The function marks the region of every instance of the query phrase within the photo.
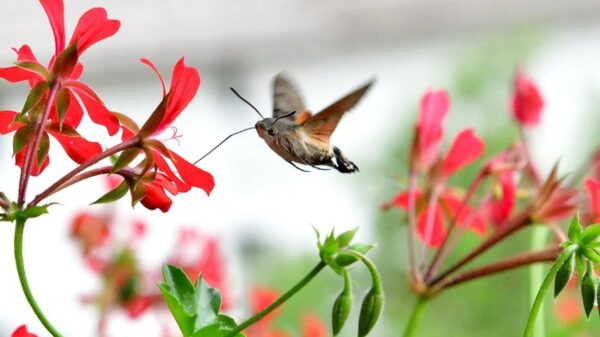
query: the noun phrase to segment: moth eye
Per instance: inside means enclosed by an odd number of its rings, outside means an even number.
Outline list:
[[[275,135],[275,133],[273,129],[268,129],[267,131],[268,135],[273,136]]]

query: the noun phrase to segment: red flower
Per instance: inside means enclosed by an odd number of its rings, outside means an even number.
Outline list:
[[[327,337],[327,330],[325,326],[321,320],[317,316],[313,314],[308,314],[303,316],[301,321],[303,330],[303,337]]]
[[[87,257],[96,249],[105,245],[110,237],[110,224],[108,219],[85,212],[83,212],[76,215],[72,221],[70,227],[70,233],[71,237],[78,240],[81,244],[84,256]]]
[[[590,223],[600,223],[600,181],[593,178],[588,178],[584,181],[588,192],[589,200],[589,205],[591,216]]]
[[[159,209],[164,212],[168,211],[172,202],[166,192],[172,195],[189,191],[193,187],[203,189],[208,195],[214,187],[214,180],[211,174],[197,167],[166,147],[163,142],[153,138],[161,133],[170,126],[195,96],[200,84],[200,77],[198,72],[195,68],[186,66],[182,57],[177,63],[174,68],[170,87],[168,93],[162,77],[154,65],[148,60],[142,58],[142,62],[150,66],[157,75],[161,83],[163,91],[163,99],[157,108],[140,129],[133,121],[127,121],[123,127],[123,138],[128,139],[136,135],[140,137],[146,158],[140,165],[146,169],[139,188],[143,188],[141,203],[149,209]],[[152,166],[156,168],[157,172],[148,169]],[[171,167],[170,162],[176,168],[175,172]],[[129,159],[130,163],[134,158]]]
[[[23,325],[18,328],[12,333],[11,337],[38,337],[38,336],[27,331],[26,325]]]
[[[535,126],[539,124],[544,103],[543,99],[536,85],[527,76],[521,69],[518,69],[514,81],[513,95],[511,99],[511,108],[513,116],[522,126],[529,127]]]
[[[506,171],[498,174],[498,182],[500,186],[499,195],[494,195],[482,208],[488,219],[496,226],[501,226],[509,217],[516,204],[516,198],[517,186],[515,173],[511,171]]]
[[[456,136],[442,164],[442,176],[447,178],[455,172],[479,158],[483,154],[484,148],[484,142],[478,137],[476,135],[472,129],[465,129]]]
[[[64,12],[62,0],[40,0],[47,14],[53,31],[55,42],[55,53],[46,68],[39,63],[28,45],[24,45],[16,51],[18,62],[14,67],[0,68],[0,77],[10,82],[28,81],[32,89],[28,98],[29,104],[20,115],[13,111],[0,111],[0,134],[5,134],[16,130],[15,142],[25,145],[33,135],[36,122],[51,100],[49,119],[42,137],[42,142],[37,156],[37,165],[33,165],[32,175],[39,175],[47,164],[48,145],[44,143],[49,134],[56,138],[69,156],[77,163],[82,163],[102,151],[100,144],[88,141],[74,130],[80,125],[84,107],[92,121],[105,127],[112,136],[119,130],[119,123],[115,116],[107,110],[94,91],[84,83],[78,80],[84,68],[77,62],[80,55],[93,44],[116,33],[120,25],[119,21],[108,19],[104,8],[93,8],[82,15],[68,47],[65,48]],[[17,165],[22,166],[26,146],[21,146],[15,152]]]
[[[456,220],[458,225],[467,227],[470,230],[480,235],[484,235],[486,231],[486,227],[484,219],[468,205],[466,205],[462,202],[462,198],[449,189],[445,189],[440,196],[438,202],[432,206],[432,219],[428,220],[429,206],[429,197],[424,194],[421,190],[416,190],[417,220],[417,232],[421,240],[430,247],[438,249],[445,239],[447,233],[448,221]],[[397,207],[406,211],[408,210],[408,191],[404,191],[394,197],[384,208]],[[426,241],[428,223],[431,222],[432,227],[429,240]],[[460,215],[457,219],[457,217],[460,211]]]
[[[443,125],[449,109],[449,97],[446,91],[441,90],[437,91],[432,91],[427,92],[423,97],[421,103],[419,117],[415,127],[415,139],[413,145],[411,157],[411,165],[422,172],[428,170],[438,158],[443,132]]]

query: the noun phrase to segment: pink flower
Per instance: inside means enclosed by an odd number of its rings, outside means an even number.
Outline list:
[[[450,99],[446,91],[441,90],[437,91],[429,90],[423,97],[421,101],[419,117],[415,127],[415,138],[413,144],[411,156],[411,164],[418,170],[422,172],[427,171],[433,164],[438,159],[440,147],[443,135],[443,125],[448,112]]]
[[[495,225],[499,227],[502,226],[509,217],[516,204],[516,200],[517,186],[515,173],[510,171],[506,171],[499,174],[497,179],[500,186],[499,195],[495,195],[490,199],[491,200],[482,206],[483,210],[489,220]]]
[[[544,102],[539,90],[533,81],[529,79],[525,73],[520,69],[518,69],[514,81],[513,94],[511,100],[511,109],[513,116],[522,126],[529,127],[537,126],[541,120],[541,116],[544,105]]]
[[[455,138],[442,164],[442,176],[446,178],[467,165],[478,159],[483,153],[485,147],[483,141],[476,135],[472,129],[464,129]]]

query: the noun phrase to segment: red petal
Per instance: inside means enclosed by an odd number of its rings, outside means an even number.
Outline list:
[[[47,15],[51,25],[54,36],[55,44],[55,55],[57,55],[64,49],[65,45],[65,38],[64,15],[64,6],[62,0],[40,0],[40,1]]]
[[[170,181],[176,184],[178,192],[182,192],[184,193],[190,190],[191,188],[190,186],[176,176],[169,165],[163,157],[161,153],[157,151],[153,151],[155,161],[158,168],[160,172],[163,172]]]
[[[3,135],[14,131],[21,127],[21,126],[25,124],[18,122],[14,122],[14,119],[17,114],[17,112],[8,110],[2,110],[4,111],[0,111],[0,134]]]
[[[478,159],[483,154],[484,148],[484,142],[476,135],[472,129],[465,129],[458,134],[454,140],[444,160],[442,170],[442,175],[447,177],[463,167]]]
[[[437,91],[429,90],[423,97],[421,103],[419,118],[416,126],[418,138],[418,151],[419,161],[423,170],[428,169],[438,157],[440,145],[443,134],[443,125],[449,109],[450,100],[447,92],[443,90]]]
[[[536,126],[541,121],[541,114],[544,106],[544,102],[539,90],[533,81],[531,81],[523,71],[518,70],[515,77],[513,93],[511,100],[511,105],[513,116],[521,125],[528,127]]]
[[[215,184],[213,176],[209,173],[190,163],[180,156],[173,151],[169,151],[169,152],[173,158],[173,163],[177,169],[178,173],[185,182],[195,187],[203,189],[209,196]]]
[[[448,214],[452,219],[456,219],[459,226],[467,226],[468,229],[480,235],[484,235],[486,232],[486,225],[484,219],[468,205],[464,205],[462,199],[449,191],[445,191],[441,198],[444,206],[448,212]]]
[[[502,191],[501,199],[491,201],[486,207],[487,214],[491,221],[496,225],[500,225],[504,223],[511,213],[516,203],[516,194],[517,190],[515,173],[508,171],[501,173],[499,177]]]
[[[396,207],[405,210],[409,209],[408,208],[409,191],[403,191],[396,195],[393,199],[382,205],[382,207],[384,210],[392,207]],[[421,198],[423,194],[422,191],[418,190],[416,191],[415,192],[415,203]]]
[[[147,184],[144,184],[145,191],[145,195],[141,201],[142,205],[151,210],[160,209],[163,213],[168,211],[172,205],[172,201],[161,187],[151,183]]]
[[[98,143],[89,141],[84,138],[80,136],[69,136],[56,132],[48,130],[49,133],[57,139],[65,151],[68,156],[74,161],[79,164],[83,163],[102,152],[102,146]]]
[[[104,126],[107,130],[109,135],[115,135],[119,130],[119,123],[117,118],[100,102],[96,99],[89,95],[78,87],[71,87],[76,91],[78,96],[85,107],[88,114],[91,120],[96,124]]]
[[[162,76],[155,65],[149,60],[145,58],[141,58],[140,61],[144,64],[150,67],[151,69],[155,74],[158,78],[161,83],[162,89],[163,97],[166,96],[166,88],[164,80]]]
[[[152,297],[148,296],[135,296],[128,300],[124,305],[126,311],[129,318],[134,319],[138,317],[148,309],[154,302]]]
[[[585,184],[588,191],[589,200],[590,204],[590,209],[594,216],[593,222],[600,222],[600,181],[593,178],[588,178],[585,180]]]
[[[196,68],[186,66],[182,57],[177,63],[174,68],[169,92],[170,94],[164,118],[154,133],[157,134],[169,127],[195,96],[200,85],[200,76]]]
[[[69,44],[77,43],[78,54],[80,55],[88,48],[97,42],[114,35],[120,27],[120,22],[117,20],[109,20],[105,9],[100,7],[96,8],[93,8],[84,13],[79,20]]]
[[[33,176],[39,176],[45,169],[49,164],[49,156],[46,156],[45,159],[42,164],[40,168],[38,165],[33,165],[31,172],[32,177]],[[20,167],[22,168],[23,163],[25,155],[27,149],[27,145],[26,144],[15,156],[15,164]]]
[[[41,75],[35,72],[15,66],[12,67],[0,68],[0,78],[3,78],[7,81],[13,83],[24,81],[26,80],[29,81],[31,88],[38,82],[44,78]],[[37,60],[33,54],[30,47],[27,45],[23,45],[18,50],[14,49],[17,54],[17,61],[26,61],[37,62]]]
[[[22,325],[16,329],[12,334],[11,337],[38,337],[38,336],[27,331],[26,325]]]
[[[446,229],[444,225],[442,215],[440,209],[436,206],[433,211],[433,218],[431,222],[432,227],[429,233],[427,227],[428,224],[427,207],[418,215],[417,226],[417,232],[421,240],[428,246],[434,248],[439,248],[445,239],[446,235]],[[425,236],[430,233],[431,233],[430,239],[426,242]]]

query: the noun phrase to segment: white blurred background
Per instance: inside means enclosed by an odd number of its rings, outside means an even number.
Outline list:
[[[413,122],[419,98],[427,88],[450,86],[452,67],[490,41],[530,34],[537,35],[535,53],[522,64],[539,84],[547,102],[543,125],[530,137],[546,141],[536,144],[535,156],[547,167],[560,156],[565,169],[576,166],[588,148],[579,147],[578,138],[567,136],[593,123],[588,112],[594,110],[600,82],[600,2],[582,0],[566,1],[444,1],[440,0],[230,1],[65,1],[68,38],[80,14],[94,6],[105,6],[111,18],[121,19],[122,26],[117,35],[92,47],[81,60],[85,67],[84,80],[97,90],[110,109],[126,113],[141,123],[161,99],[160,85],[151,72],[138,61],[143,56],[155,62],[168,81],[173,64],[181,57],[201,71],[202,83],[196,98],[174,124],[182,135],[180,147],[171,142],[172,149],[193,161],[231,132],[253,125],[259,117],[229,91],[229,87],[235,88],[267,115],[271,109],[271,78],[282,69],[294,77],[311,109],[317,111],[374,76],[377,83],[355,110],[344,119],[332,139],[362,169],[358,175],[343,175],[333,171],[301,173],[276,156],[253,131],[235,137],[198,165],[215,175],[216,187],[209,198],[201,190],[177,196],[170,212],[148,211],[139,206],[132,212],[125,201],[119,208],[124,217],[140,216],[152,226],[142,248],[143,262],[150,265],[162,261],[174,242],[177,227],[194,225],[219,237],[225,249],[233,284],[242,284],[246,273],[237,261],[245,245],[257,243],[274,246],[283,257],[314,250],[314,235],[311,225],[323,230],[361,227],[360,235],[367,239],[380,202],[390,196],[381,194],[397,172],[383,169],[388,143]],[[68,336],[93,336],[95,315],[92,308],[82,308],[78,301],[79,296],[96,288],[95,279],[83,266],[73,243],[68,238],[68,223],[74,211],[85,207],[102,193],[100,181],[89,181],[54,196],[51,200],[63,204],[51,208],[51,214],[31,222],[25,235],[25,260],[33,292],[47,315]],[[44,64],[53,50],[52,32],[38,1],[1,1],[0,66],[9,66],[16,56],[10,49],[28,43]],[[24,322],[43,337],[42,329],[21,294],[12,257],[13,224],[0,224],[0,337]],[[12,162],[10,137],[1,137],[0,190],[15,198],[19,172]],[[29,186],[30,197],[75,165],[52,144],[50,168]],[[159,336],[154,322],[148,317],[139,324],[113,323],[114,336]],[[0,109],[21,109],[27,87],[10,85],[3,81],[0,85]],[[483,133],[493,130],[484,106],[470,107]],[[104,129],[92,125],[81,130],[93,140],[106,140]],[[500,85],[509,94],[511,71]]]

